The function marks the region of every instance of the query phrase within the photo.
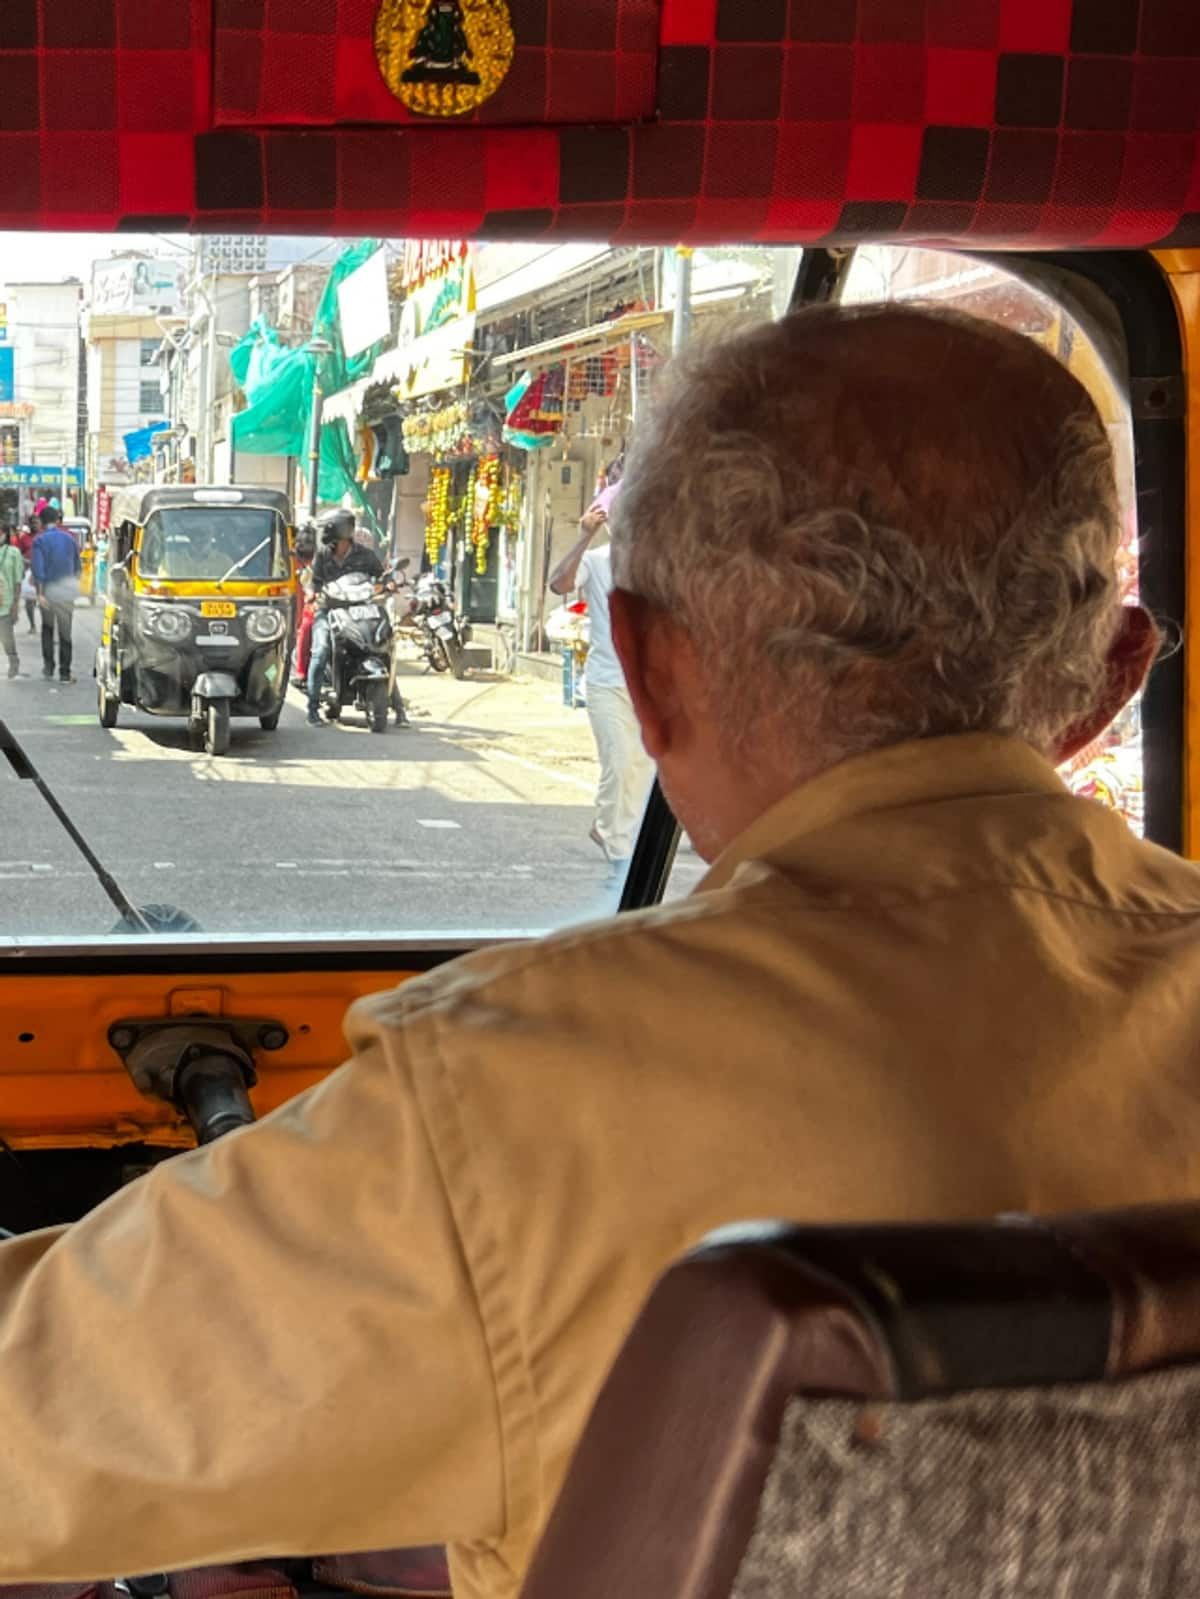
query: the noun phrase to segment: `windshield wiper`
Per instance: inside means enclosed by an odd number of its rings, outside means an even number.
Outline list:
[[[115,879],[91,849],[45,781],[34,767],[25,751],[5,722],[0,719],[0,749],[19,779],[32,781],[91,868],[111,902],[134,931],[150,933],[154,930],[146,917],[127,897]]]
[[[268,534],[255,548],[250,551],[227,570],[223,576],[217,580],[217,587],[223,585],[225,581],[249,562],[253,557],[270,544],[272,535]]]

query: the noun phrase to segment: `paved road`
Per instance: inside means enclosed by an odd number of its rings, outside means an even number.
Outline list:
[[[97,724],[92,669],[100,612],[80,606],[75,622],[77,683],[65,687],[42,680],[39,641],[18,628],[24,678],[0,683],[0,711],[105,863],[136,902],[178,904],[212,933],[323,933],[411,936],[544,929],[605,911],[619,887],[587,837],[594,770],[584,716],[556,708],[553,685],[520,686],[500,680],[457,683],[422,675],[416,664],[401,680],[414,709],[415,728],[373,735],[351,715],[343,727],[308,729],[299,694],[292,693],[277,732],[264,735],[255,721],[235,722],[231,755],[217,759],[189,750],[183,724],[122,710],[118,728],[107,732]],[[3,768],[0,779],[4,826],[0,849],[0,937],[102,935],[115,923],[114,910],[34,788]]]

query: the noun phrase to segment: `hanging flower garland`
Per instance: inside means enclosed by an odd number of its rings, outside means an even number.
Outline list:
[[[431,565],[437,564],[449,533],[450,509],[449,501],[451,472],[449,467],[435,466],[431,471],[426,506],[425,547]]]
[[[497,454],[489,454],[480,458],[477,466],[475,491],[471,505],[471,541],[474,547],[476,570],[481,576],[486,570],[491,528],[498,519],[500,500],[500,460]]]
[[[523,480],[520,473],[510,468],[502,494],[497,521],[510,533],[515,535],[519,529],[523,491]]]
[[[477,466],[473,462],[468,473],[462,495],[455,503],[452,514],[452,521],[460,538],[467,539],[471,536],[472,515],[477,477]]]

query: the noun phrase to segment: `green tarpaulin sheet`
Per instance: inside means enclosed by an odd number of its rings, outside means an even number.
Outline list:
[[[342,342],[337,293],[339,284],[380,248],[380,240],[366,239],[346,250],[332,269],[314,319],[312,338],[328,341],[332,350],[316,357],[307,346],[292,349],[282,344],[277,333],[259,318],[230,354],[230,367],[247,400],[246,409],[234,416],[230,433],[236,452],[291,455],[307,465],[315,375],[326,397],[341,391],[367,373],[381,346],[375,345],[348,360]],[[355,475],[356,457],[346,424],[339,419],[323,427],[320,454],[319,494],[322,501],[337,503],[351,493],[372,527],[377,524]]]

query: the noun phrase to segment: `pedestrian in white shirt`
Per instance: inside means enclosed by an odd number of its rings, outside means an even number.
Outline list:
[[[552,572],[548,585],[554,594],[565,595],[577,590],[587,604],[591,634],[585,672],[587,707],[601,770],[590,836],[611,863],[623,863],[630,857],[653,774],[652,764],[644,751],[635,712],[613,644],[608,601],[614,585],[609,544],[588,549],[597,532],[607,525],[609,510],[620,484],[611,484],[599,494],[580,521],[580,537]]]

